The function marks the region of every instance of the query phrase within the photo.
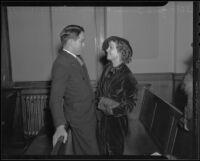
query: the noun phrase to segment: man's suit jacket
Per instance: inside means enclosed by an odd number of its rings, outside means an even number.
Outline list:
[[[53,65],[52,72],[52,83],[50,99],[50,107],[55,127],[60,125],[69,122],[71,126],[78,127],[84,124],[89,123],[95,122],[96,118],[94,106],[94,96],[89,77],[85,64],[81,66],[77,59],[70,54],[64,51],[62,51],[57,57]],[[63,107],[62,105],[63,102]]]

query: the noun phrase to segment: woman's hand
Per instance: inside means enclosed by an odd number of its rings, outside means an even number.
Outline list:
[[[63,142],[64,144],[67,140],[68,134],[65,129],[65,126],[63,125],[61,125],[57,127],[56,130],[56,131],[53,136],[53,148],[55,146],[60,136],[63,136],[64,137]]]
[[[98,108],[102,110],[103,112],[104,110],[104,113],[111,115],[113,115],[113,113],[112,109],[120,105],[119,104],[119,103],[109,98],[105,97],[101,97],[100,102],[99,100]]]

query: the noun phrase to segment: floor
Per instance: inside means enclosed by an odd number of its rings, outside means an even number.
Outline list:
[[[159,151],[157,149],[156,147],[147,134],[144,128],[140,122],[133,119],[130,123],[131,126],[129,134],[125,140],[125,146],[124,155],[150,155]],[[16,136],[10,137],[5,137],[5,134],[3,138],[1,135],[1,158],[8,158],[8,156],[19,155],[23,155],[26,150],[27,152],[27,148],[30,143],[34,139],[30,139],[24,143],[24,139]],[[192,134],[189,132],[179,131],[177,135],[179,139],[175,145],[176,148],[177,146],[176,156],[180,156],[180,158],[187,158],[189,155],[189,158],[193,158],[192,153],[193,149],[192,149],[188,147],[192,147],[191,142]],[[50,149],[49,142],[46,136],[42,136],[35,141],[36,143],[37,144],[32,147],[33,150],[30,149],[30,153],[34,152],[45,154],[46,151]],[[187,152],[183,153],[185,150],[183,149],[188,149]]]
[[[139,121],[133,120],[134,121],[130,121],[130,125],[131,125],[129,133],[125,140],[125,144],[124,155],[150,155],[158,151],[155,145],[150,138],[142,125]],[[46,154],[50,153],[51,147],[51,143],[47,135],[41,133],[41,135],[38,135],[31,145],[27,150],[25,154],[39,155]]]
[[[24,138],[23,138],[16,136],[10,136],[8,137],[4,135],[1,138],[1,158],[2,158],[14,155],[23,155],[24,153],[24,152],[30,143],[32,139],[27,139],[25,142]]]
[[[125,146],[124,155],[150,155],[156,152],[158,152],[158,150],[157,148],[148,135],[145,130],[143,126],[140,121],[136,120],[130,120],[129,124],[130,124],[131,127],[129,128],[130,130],[129,134],[126,138],[125,142]]]

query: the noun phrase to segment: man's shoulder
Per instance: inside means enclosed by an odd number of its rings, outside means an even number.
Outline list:
[[[71,60],[68,54],[66,53],[58,53],[58,54],[54,62],[55,65],[59,65],[58,64],[66,66],[70,65],[72,61]]]

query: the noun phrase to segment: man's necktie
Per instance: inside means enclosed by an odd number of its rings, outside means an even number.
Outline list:
[[[82,67],[84,63],[82,57],[80,55],[76,55],[77,57],[77,59],[81,65]]]
[[[81,65],[82,67],[84,63],[84,62],[82,57],[80,55],[76,55],[77,59]]]

